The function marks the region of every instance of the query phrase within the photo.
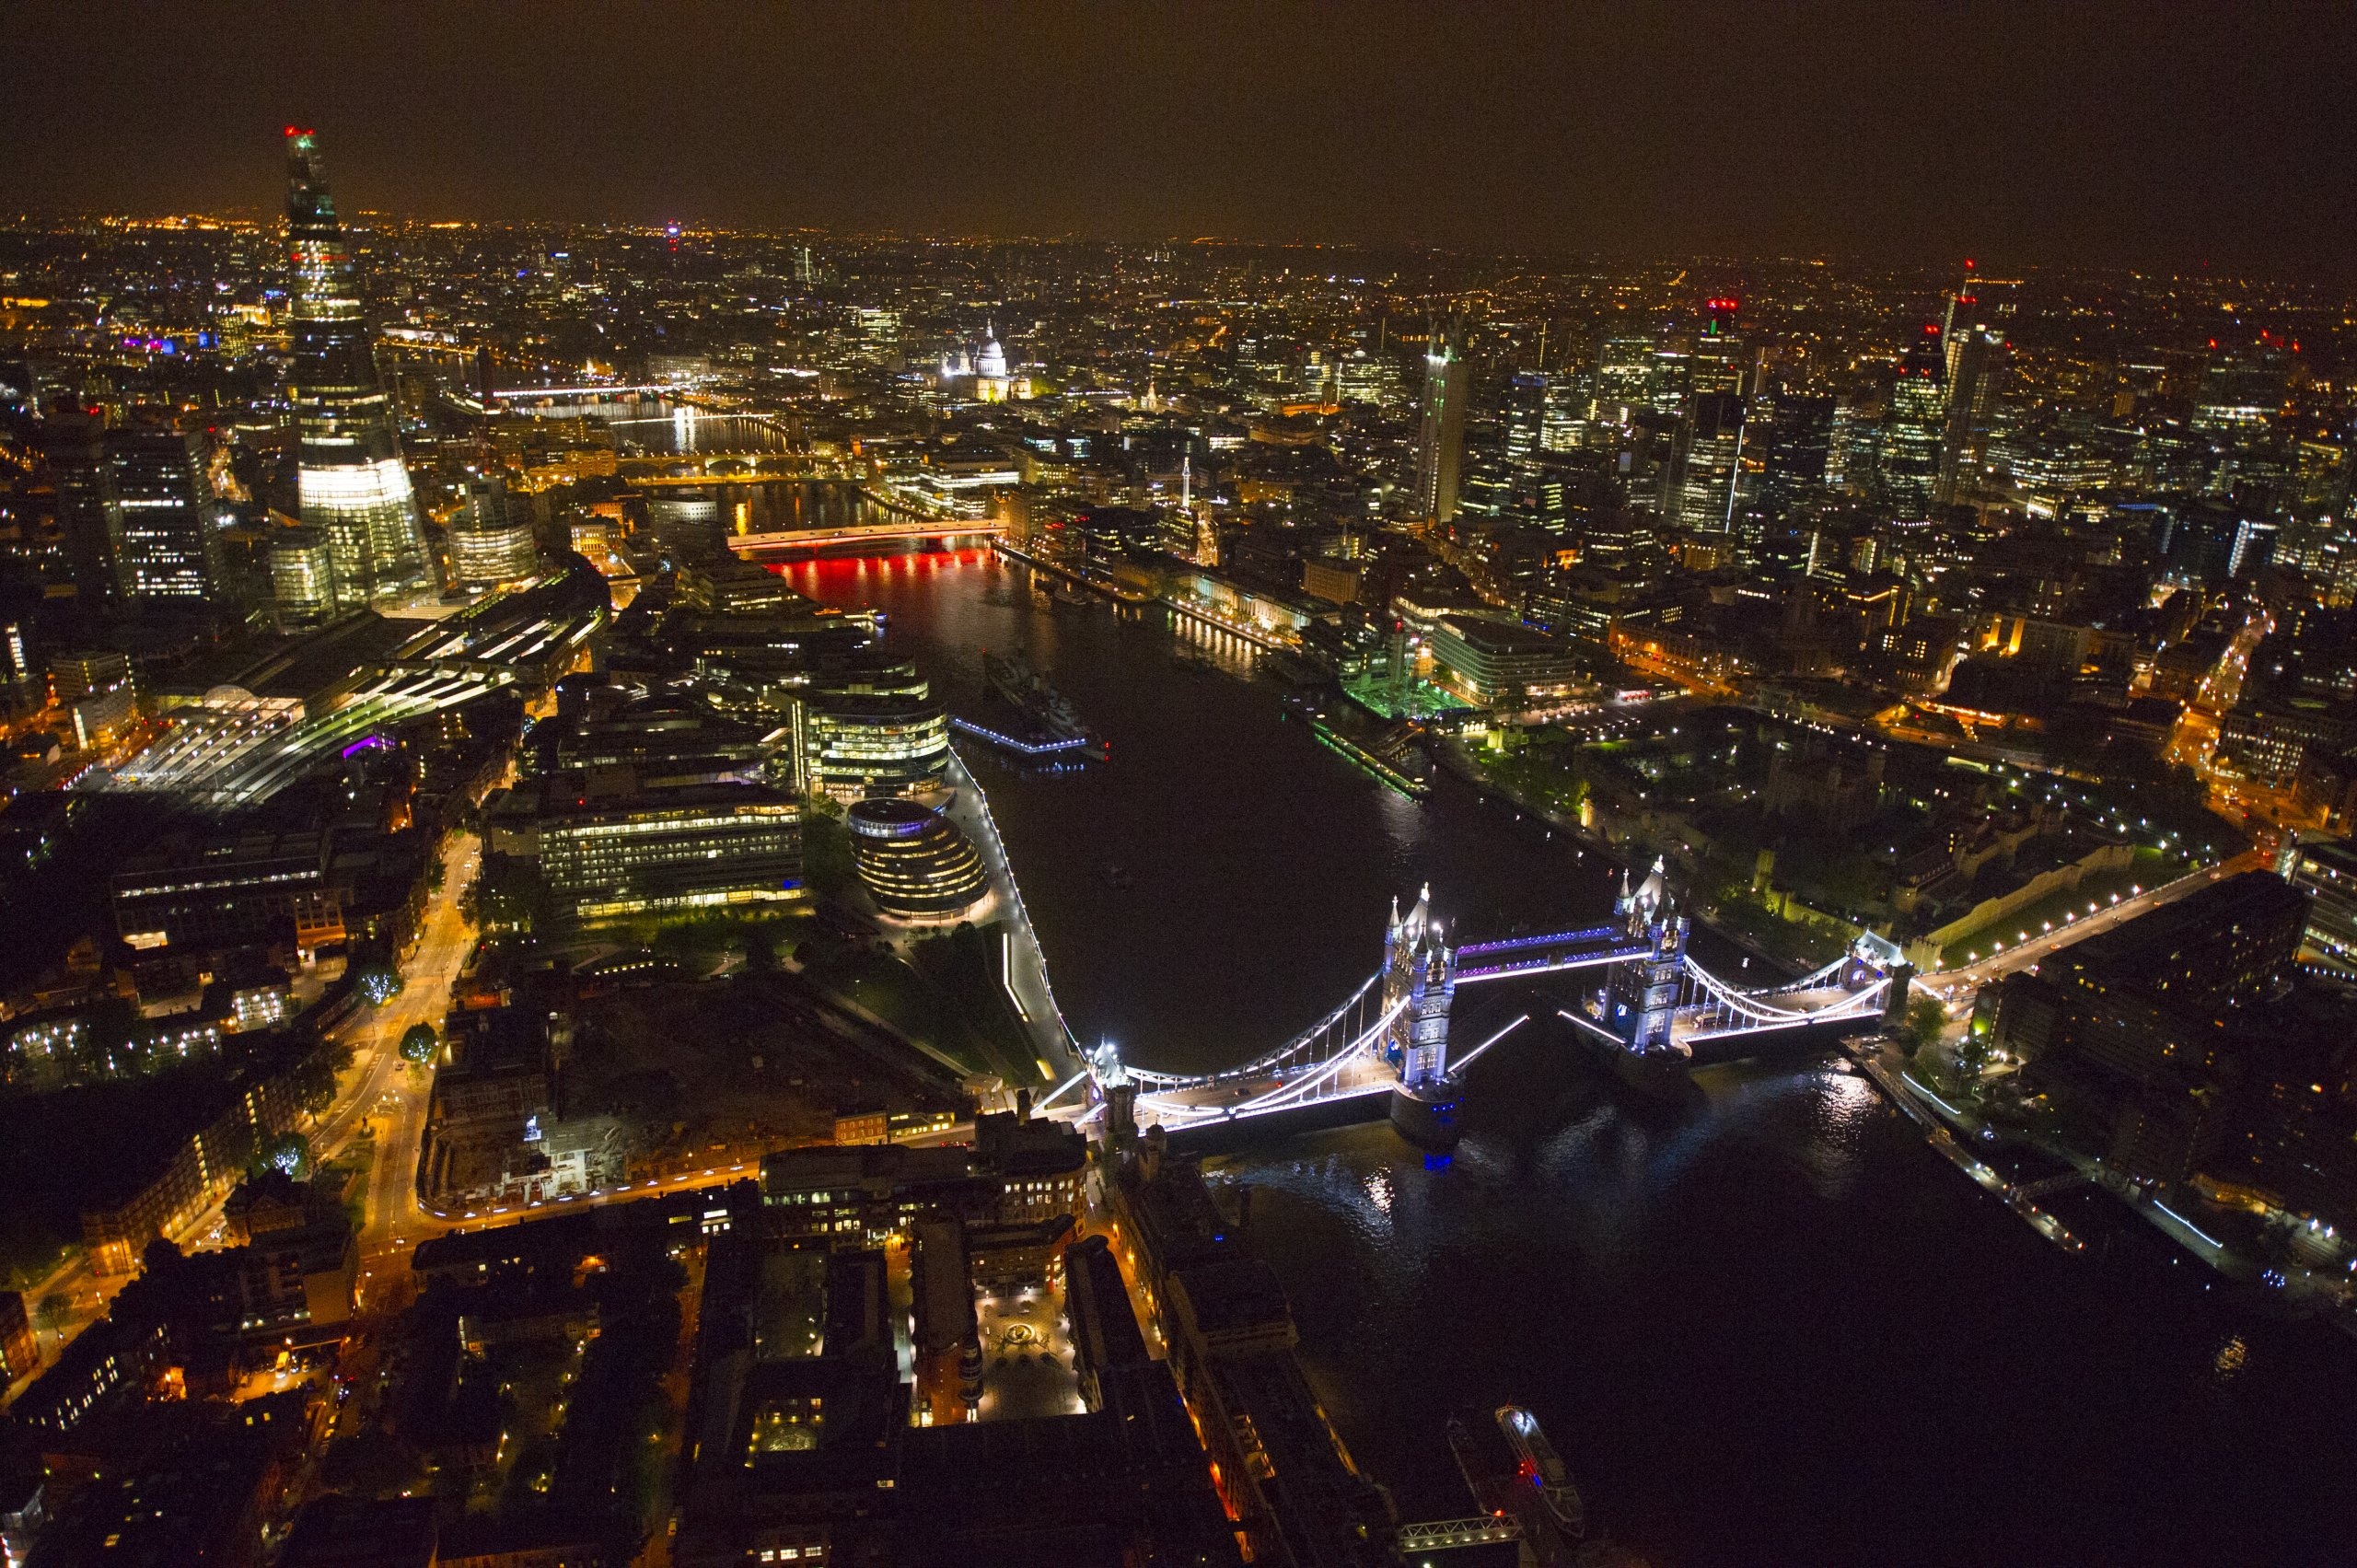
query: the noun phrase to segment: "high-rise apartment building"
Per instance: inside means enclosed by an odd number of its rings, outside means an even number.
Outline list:
[[[304,521],[324,532],[335,566],[334,592],[340,604],[360,606],[415,590],[427,581],[428,558],[420,514],[400,449],[392,406],[377,372],[356,277],[312,132],[288,128],[287,237],[292,276],[290,397],[297,426],[300,507]]]
[[[1416,459],[1414,505],[1420,516],[1436,524],[1450,521],[1458,506],[1469,376],[1462,323],[1434,324],[1428,338]]]

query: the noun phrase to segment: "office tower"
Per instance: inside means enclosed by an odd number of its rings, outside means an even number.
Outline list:
[[[1945,364],[1948,404],[1933,499],[1943,505],[1955,501],[1971,487],[1985,450],[2000,361],[2005,342],[2003,331],[1991,323],[1968,259],[1964,284],[1950,298],[1945,331]]]
[[[1549,377],[1537,372],[1520,372],[1509,379],[1493,419],[1476,421],[1476,428],[1468,435],[1459,510],[1476,517],[1504,517],[1512,508],[1543,446],[1548,411]]]
[[[1947,414],[1945,366],[1939,325],[1930,322],[1902,358],[1882,434],[1879,476],[1885,498],[1906,513],[1920,515],[1928,509],[1933,498]]]
[[[1631,408],[1649,406],[1654,341],[1646,335],[1607,336],[1599,342],[1594,380],[1595,403],[1591,417],[1603,420],[1616,417],[1605,412],[1615,405]]]
[[[1723,296],[1708,299],[1703,327],[1689,360],[1688,385],[1696,396],[1714,392],[1741,393],[1747,390],[1751,354],[1735,327],[1740,301]]]
[[[332,618],[338,604],[334,557],[324,531],[308,527],[281,528],[271,541],[268,558],[273,601],[281,628],[316,625]]]
[[[195,432],[167,429],[128,429],[110,432],[104,440],[114,523],[111,530],[117,590],[127,603],[175,601],[201,605],[220,578],[209,515],[212,493],[203,437]]]
[[[56,520],[77,598],[86,603],[101,607],[113,602],[117,587],[115,531],[121,516],[113,505],[111,480],[99,424],[75,412],[42,421],[42,450],[54,487]]]
[[[1550,376],[1540,424],[1540,447],[1547,452],[1570,452],[1579,447],[1584,413],[1589,401],[1580,378],[1563,372]]]
[[[2289,370],[2282,351],[2266,341],[2247,349],[2220,351],[2212,356],[2195,399],[2191,424],[2199,432],[2239,441],[2262,431],[2282,412]]]
[[[1933,498],[1944,505],[1953,501],[1970,488],[1985,450],[1999,364],[2006,340],[2001,331],[1978,321],[1960,327],[1949,343],[1945,370],[1948,381],[1947,408]]]
[[[1503,400],[1503,452],[1509,462],[1522,462],[1545,447],[1551,410],[1550,377],[1541,372],[1519,372],[1511,378]]]
[[[1647,377],[1647,404],[1654,412],[1674,417],[1682,413],[1692,388],[1693,355],[1684,348],[1672,343],[1656,347],[1649,358]]]
[[[293,281],[290,397],[297,425],[300,508],[305,522],[323,530],[334,560],[337,602],[356,607],[413,590],[426,582],[428,558],[420,515],[401,454],[392,407],[377,375],[355,274],[312,133],[288,128],[287,237]]]
[[[1829,397],[1779,394],[1774,399],[1769,423],[1762,479],[1765,509],[1771,517],[1782,519],[1823,488],[1827,475],[1835,400]]]
[[[1880,435],[1886,411],[1880,404],[1862,403],[1853,396],[1838,397],[1829,424],[1826,482],[1829,488],[1851,494],[1871,494],[1876,487]]]
[[[1465,333],[1462,322],[1434,323],[1428,338],[1416,459],[1414,505],[1420,516],[1434,524],[1449,522],[1457,510],[1465,437],[1466,406],[1469,377],[1465,350]]]
[[[1666,520],[1686,529],[1717,533],[1731,531],[1747,422],[1745,399],[1732,391],[1699,393],[1678,427],[1670,462],[1665,470],[1663,513]]]
[[[530,521],[499,480],[473,480],[467,484],[465,504],[447,530],[451,578],[461,587],[484,587],[530,577],[538,569],[538,549]]]

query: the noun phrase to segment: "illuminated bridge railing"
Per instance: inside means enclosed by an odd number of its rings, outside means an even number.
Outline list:
[[[959,733],[972,736],[1022,755],[1039,756],[1061,754],[1086,749],[1094,743],[1086,737],[1071,738],[1049,742],[1027,742],[952,714],[948,720],[950,726]]]
[[[1137,1104],[1165,1124],[1180,1127],[1276,1113],[1306,1105],[1389,1092],[1398,1080],[1373,1046],[1407,1004],[1404,998],[1369,1021],[1325,1058],[1294,1077],[1235,1103],[1221,1104],[1185,1100],[1178,1090],[1141,1097]],[[1211,1080],[1197,1080],[1196,1088],[1211,1087]]]
[[[1687,1040],[1705,1040],[1750,1031],[1791,1029],[1808,1026],[1879,1017],[1887,1008],[1892,980],[1887,974],[1855,991],[1844,989],[1817,1006],[1787,1005],[1810,993],[1789,986],[1764,992],[1745,992],[1733,987],[1689,959],[1685,962],[1685,981],[1691,995],[1678,1010],[1680,1037]],[[1819,970],[1819,993],[1830,988],[1821,983],[1831,972]]]
[[[1520,1521],[1510,1514],[1401,1525],[1394,1539],[1400,1554],[1412,1560],[1416,1552],[1520,1541],[1524,1533]]]
[[[986,838],[988,852],[1004,871],[1017,923],[1031,945],[1041,990],[1064,1048],[1074,1059],[1085,1060],[1086,1054],[1055,998],[1037,935],[987,797],[964,763],[953,750],[946,775],[947,782],[972,800]],[[1077,1075],[1063,1086],[1067,1089],[1079,1081]]]

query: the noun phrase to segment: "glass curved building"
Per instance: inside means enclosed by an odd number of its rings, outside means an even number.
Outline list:
[[[459,514],[450,520],[446,536],[452,577],[458,587],[478,588],[524,581],[541,572],[537,540],[528,517],[519,514],[500,481],[477,479],[466,486],[466,502]]]
[[[945,919],[956,917],[980,902],[989,889],[980,853],[960,829],[938,812],[904,798],[874,798],[853,803],[847,815],[855,874],[880,909],[888,915],[915,919]]]
[[[292,275],[290,397],[298,436],[298,487],[301,520],[324,533],[334,564],[333,590],[339,606],[360,607],[426,586],[429,564],[422,518],[400,448],[391,404],[377,375],[357,279],[312,133],[289,127],[285,134],[288,157],[287,243]]]
[[[808,775],[813,784],[840,798],[854,798],[877,790],[900,794],[937,785],[945,775],[950,755],[946,711],[927,695],[898,693],[814,693],[808,701],[805,726]]]

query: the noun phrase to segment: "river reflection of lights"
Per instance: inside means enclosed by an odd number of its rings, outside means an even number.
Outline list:
[[[1364,1186],[1369,1199],[1379,1211],[1387,1215],[1390,1214],[1395,1201],[1395,1193],[1388,1168],[1377,1167],[1367,1174],[1364,1180]]]
[[[1819,1076],[1820,1102],[1837,1123],[1848,1126],[1881,1107],[1881,1098],[1869,1082],[1862,1076],[1836,1071],[1829,1071]]]

